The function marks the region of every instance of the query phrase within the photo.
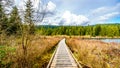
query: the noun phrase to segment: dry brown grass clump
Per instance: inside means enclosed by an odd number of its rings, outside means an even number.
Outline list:
[[[72,51],[78,60],[83,66],[83,67],[94,68],[120,68],[120,44],[112,43],[105,43],[100,41],[94,40],[84,40],[76,38],[68,38],[67,41],[66,41]]]
[[[7,52],[3,55],[6,55],[1,59],[0,57],[0,68],[2,67],[4,68],[8,68],[6,67],[11,68],[44,68],[46,67],[48,63],[55,48],[55,47],[61,38],[57,37],[53,37],[49,36],[45,37],[47,36],[34,36],[30,38],[33,38],[29,41],[27,47],[26,45],[27,49],[27,54],[25,55],[24,56],[23,51],[20,41],[20,39],[18,39],[14,40],[12,44],[15,43],[15,45],[14,46],[10,45],[9,46],[5,46],[4,48],[5,49],[1,48],[0,49],[2,49],[1,51],[3,51]],[[12,40],[11,38],[10,40]],[[9,50],[11,51],[8,51]]]

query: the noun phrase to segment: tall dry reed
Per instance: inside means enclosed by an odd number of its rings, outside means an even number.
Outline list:
[[[67,38],[67,41],[66,41],[72,51],[80,63],[83,67],[92,68],[120,68],[120,44],[114,43],[106,43],[96,40],[88,40],[76,38]]]

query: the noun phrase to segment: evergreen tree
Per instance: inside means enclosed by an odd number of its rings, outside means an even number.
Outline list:
[[[33,20],[33,7],[32,9],[33,6],[31,0],[28,0],[26,4],[26,8],[25,12],[24,21],[28,26],[27,29],[28,27],[27,31],[29,31],[29,34],[34,34],[35,29],[34,24],[32,18]]]
[[[96,25],[93,30],[94,30],[94,36],[96,36],[100,35],[101,30],[101,26],[100,25]]]
[[[106,36],[107,34],[107,28],[106,27],[108,26],[101,26],[101,30],[100,35],[102,36]]]
[[[120,35],[120,25],[118,26],[119,32],[119,37]]]
[[[0,2],[0,34],[4,32],[5,34],[8,26],[8,21],[7,23],[8,19],[5,14],[4,11],[2,4]]]
[[[15,8],[14,6],[10,16],[9,21],[9,26],[8,33],[11,34],[20,34],[21,32],[21,28],[19,27],[23,24],[21,24],[21,20],[19,15],[17,7],[15,5]]]
[[[115,25],[111,26],[108,26],[107,29],[107,36],[112,37],[120,35],[119,34],[119,28],[118,30],[117,26],[113,26]]]

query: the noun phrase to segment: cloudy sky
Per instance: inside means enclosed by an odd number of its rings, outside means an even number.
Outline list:
[[[87,24],[91,25],[96,24],[113,23],[120,23],[120,0],[32,0],[33,4],[35,9],[39,9],[40,8],[38,4],[41,3],[42,6],[43,4],[45,8],[46,5],[46,15],[42,23],[40,23],[38,24],[45,25],[89,25]],[[25,0],[15,0],[15,2],[19,9],[23,9],[23,10],[25,9],[24,5],[24,1],[27,1]]]

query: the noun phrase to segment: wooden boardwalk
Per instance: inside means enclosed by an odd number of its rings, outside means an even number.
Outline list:
[[[77,63],[73,57],[73,56],[70,51],[65,42],[65,39],[64,39],[60,41],[56,50],[48,65],[47,68],[83,68],[81,67],[80,67],[79,63],[78,65]]]

